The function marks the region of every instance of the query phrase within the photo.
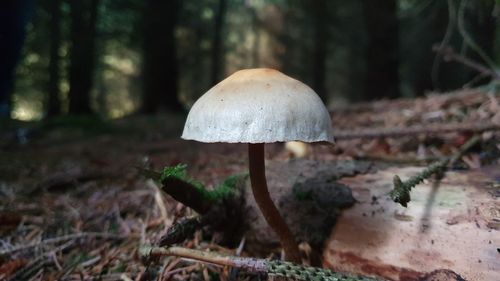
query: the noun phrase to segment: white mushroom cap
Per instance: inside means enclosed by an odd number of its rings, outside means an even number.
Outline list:
[[[325,141],[333,143],[333,138],[329,113],[319,97],[311,88],[299,81],[287,76],[277,70],[261,68],[262,69],[248,69],[238,71],[216,85],[197,100],[189,112],[182,135],[183,139],[205,142],[250,143],[266,143],[292,141],[315,142]]]

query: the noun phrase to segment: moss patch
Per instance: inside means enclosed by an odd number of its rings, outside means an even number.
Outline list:
[[[215,201],[222,200],[231,196],[238,186],[242,186],[242,182],[246,181],[247,177],[248,179],[248,175],[249,174],[246,173],[242,174],[232,175],[228,177],[219,185],[213,190],[208,192],[210,197],[212,197],[210,199]]]
[[[219,185],[212,190],[208,190],[202,183],[189,177],[186,170],[188,166],[185,164],[179,164],[175,166],[167,166],[162,170],[160,178],[160,182],[163,182],[170,177],[174,177],[181,180],[187,182],[192,185],[202,194],[203,198],[207,200],[212,202],[216,202],[224,199],[232,195],[236,187],[240,185],[241,182],[246,180],[249,174],[244,174],[232,175],[228,177]]]

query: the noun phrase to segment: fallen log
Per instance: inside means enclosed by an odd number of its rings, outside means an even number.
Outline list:
[[[500,280],[500,253],[496,251],[500,246],[500,202],[498,180],[500,176],[500,167],[497,165],[469,171],[448,171],[440,181],[424,181],[419,187],[412,191],[412,200],[406,208],[394,203],[387,195],[392,189],[391,181],[395,173],[406,179],[425,169],[418,167],[392,168],[340,180],[350,187],[357,202],[354,206],[342,212],[324,249],[323,260],[325,266],[337,270],[368,275],[372,274],[392,280],[418,280],[426,272],[445,268],[454,271],[467,280]]]
[[[300,241],[308,243],[318,256],[314,265],[329,268],[335,271],[394,280],[435,280],[441,276],[448,276],[450,280],[496,280],[500,278],[497,251],[500,244],[496,234],[500,228],[500,204],[495,179],[500,175],[477,171],[446,172],[439,188],[425,182],[416,190],[407,209],[395,204],[389,197],[392,178],[396,173],[405,178],[417,173],[422,168],[390,168],[354,161],[334,163],[298,159],[290,162],[267,162],[269,183],[271,194],[290,227]],[[191,218],[196,226],[192,229],[208,228],[221,234],[219,242],[236,245],[244,235],[246,241],[245,252],[256,257],[265,257],[273,250],[279,250],[278,239],[267,226],[249,192],[248,180],[243,180],[238,188],[239,192],[230,200],[222,201],[198,218]],[[173,246],[183,239],[175,242],[164,237],[161,245]]]

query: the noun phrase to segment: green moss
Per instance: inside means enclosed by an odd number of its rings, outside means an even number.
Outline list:
[[[162,182],[166,180],[167,178],[172,177],[178,178],[184,180],[187,178],[187,174],[186,170],[187,166],[186,164],[179,164],[175,166],[168,166],[163,169],[161,173],[160,180]]]
[[[241,183],[247,179],[248,175],[248,174],[245,173],[243,174],[232,175],[228,177],[219,185],[213,190],[208,192],[210,197],[210,200],[218,201],[228,197],[232,195],[235,190]]]
[[[200,182],[188,177],[186,169],[187,169],[187,164],[179,164],[175,166],[168,166],[163,169],[161,173],[160,180],[162,183],[167,179],[171,177],[173,177],[179,179],[188,183],[192,185],[200,191],[200,192],[205,193],[207,192],[203,184]]]
[[[212,190],[207,190],[202,183],[191,178],[187,174],[187,164],[179,164],[175,166],[170,166],[166,167],[162,170],[160,178],[160,182],[164,182],[167,178],[172,177],[185,181],[194,186],[202,195],[205,199],[213,202],[218,201],[231,196],[237,186],[249,176],[247,174],[243,174],[233,175],[226,178],[222,183]]]

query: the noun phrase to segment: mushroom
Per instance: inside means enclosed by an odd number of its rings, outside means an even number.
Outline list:
[[[294,262],[300,263],[301,259],[296,240],[270,197],[265,176],[264,143],[295,141],[310,142],[333,142],[331,127],[331,120],[328,112],[318,95],[308,86],[276,70],[263,68],[241,70],[236,72],[216,85],[198,99],[191,108],[186,121],[182,137],[184,139],[210,143],[214,142],[235,143],[248,143],[249,168],[252,191],[256,201],[266,221],[279,237],[285,254],[285,259]]]
[[[309,155],[310,154],[310,150],[308,145],[303,142],[297,141],[290,141],[285,143],[285,150],[289,152],[294,158],[303,158]]]

